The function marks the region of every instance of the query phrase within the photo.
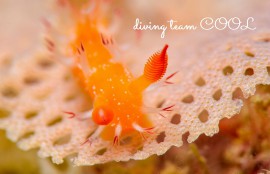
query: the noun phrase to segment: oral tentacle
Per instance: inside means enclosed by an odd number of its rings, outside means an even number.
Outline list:
[[[91,108],[91,110],[79,113],[76,113],[68,111],[63,111],[64,113],[69,115],[71,116],[67,118],[73,119],[71,118],[76,118],[81,121],[87,120],[88,119],[92,117],[92,113],[93,111]]]
[[[76,114],[73,112],[67,111],[63,111],[64,113],[70,115],[68,118],[71,118],[69,119],[74,118],[76,117]]]
[[[104,130],[105,126],[98,126],[98,127],[93,134],[82,143],[81,142],[81,146],[85,145],[85,144],[89,143],[91,147],[92,142],[99,137],[102,131]]]

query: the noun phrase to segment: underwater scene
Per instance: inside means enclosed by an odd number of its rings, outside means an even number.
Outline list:
[[[37,1],[0,0],[0,130],[0,174],[270,174],[270,1],[266,0],[201,0],[171,0],[167,1],[143,0],[57,0]]]

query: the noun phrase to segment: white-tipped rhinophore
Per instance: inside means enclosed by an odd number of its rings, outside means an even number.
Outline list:
[[[88,65],[87,57],[83,44],[81,43],[80,47],[77,48],[77,51],[79,59],[79,64],[76,65],[82,70],[82,73],[83,71],[85,77],[87,77],[91,75],[90,67]]]

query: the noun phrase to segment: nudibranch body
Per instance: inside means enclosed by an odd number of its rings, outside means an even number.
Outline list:
[[[92,19],[89,15],[81,15],[77,22],[76,31],[76,36],[74,40],[71,44],[75,55],[77,55],[73,70],[74,75],[78,78],[81,85],[86,91],[93,101],[93,108],[91,111],[91,115],[92,119],[99,127],[88,141],[98,136],[102,137],[105,140],[110,140],[117,144],[121,135],[123,137],[140,133],[141,135],[145,132],[150,133],[154,126],[149,119],[147,115],[143,110],[143,92],[148,86],[161,79],[166,71],[168,58],[166,52],[169,45],[165,45],[162,51],[156,53],[151,56],[145,66],[143,74],[137,78],[133,77],[126,67],[122,64],[114,61],[112,54],[107,47],[108,44],[114,44],[112,39],[107,37],[98,30],[97,21]],[[163,109],[163,111],[167,111],[171,107]]]

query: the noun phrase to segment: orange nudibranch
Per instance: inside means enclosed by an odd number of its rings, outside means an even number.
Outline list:
[[[166,71],[168,60],[167,51],[168,45],[165,45],[161,51],[156,53],[151,56],[145,66],[143,74],[137,78],[133,77],[131,74],[123,64],[114,62],[112,60],[112,55],[106,47],[103,36],[98,30],[95,21],[90,20],[89,17],[85,16],[78,21],[76,28],[76,37],[71,44],[72,48],[77,55],[74,67],[74,74],[79,80],[83,87],[90,96],[93,101],[92,119],[96,124],[100,126],[101,130],[98,134],[105,140],[111,140],[117,144],[121,137],[152,131],[153,125],[146,114],[142,109],[143,105],[143,91],[150,85],[156,82],[162,78]]]

